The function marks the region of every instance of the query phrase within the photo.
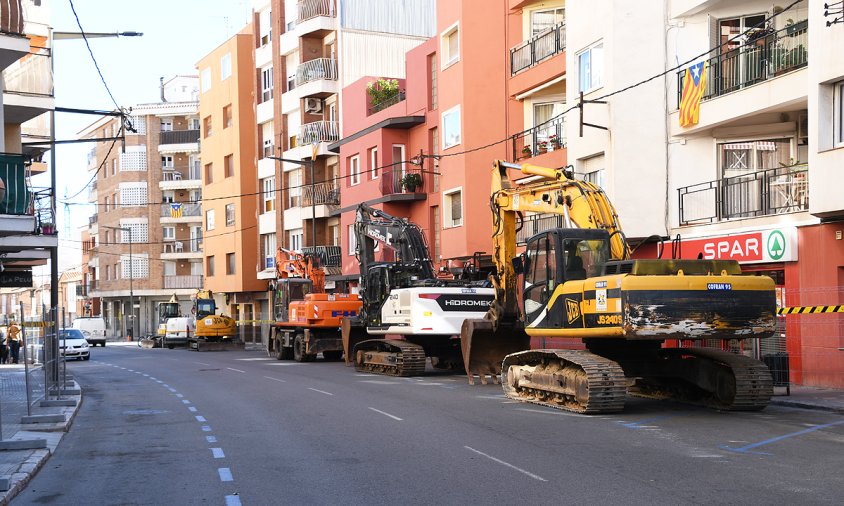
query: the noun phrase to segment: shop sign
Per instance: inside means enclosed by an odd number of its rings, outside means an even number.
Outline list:
[[[703,259],[730,260],[735,260],[741,263],[764,263],[797,261],[797,231],[796,227],[785,227],[760,231],[697,239],[683,240],[682,245],[682,258],[697,258],[701,254]]]
[[[16,287],[31,288],[33,284],[32,270],[18,271],[3,270],[5,271],[0,272],[0,287]]]

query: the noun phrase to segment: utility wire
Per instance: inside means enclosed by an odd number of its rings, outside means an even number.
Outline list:
[[[108,157],[116,145],[117,139],[114,139],[106,154],[106,155],[103,161],[99,166],[96,172],[82,188],[71,196],[64,199],[61,203],[66,205],[73,204],[67,201],[76,197],[86,190],[91,183],[95,180],[98,174],[102,171],[103,167],[107,165]]]
[[[187,239],[190,240],[197,240],[204,241],[204,240],[238,233],[255,228],[257,228],[257,225],[251,225],[249,226],[230,231],[207,235],[193,239]],[[174,240],[168,241],[148,241],[144,242],[132,241],[131,243],[133,246],[138,245],[154,245],[171,244],[176,241]],[[128,246],[130,242],[107,242],[97,241],[93,247],[97,247],[105,245],[112,246]],[[83,243],[90,242],[79,239],[59,239],[62,241],[76,243]]]
[[[108,94],[117,110],[122,110],[115,99],[106,81],[95,57],[79,18],[72,0],[68,0],[73,14],[89,53],[101,80]]]

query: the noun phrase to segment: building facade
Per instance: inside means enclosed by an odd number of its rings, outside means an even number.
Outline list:
[[[96,204],[97,211],[89,218],[88,237],[83,245],[89,258],[84,270],[88,288],[86,294],[93,304],[99,305],[111,337],[127,336],[131,328],[135,337],[156,331],[157,325],[157,303],[169,300],[175,293],[186,315],[190,310],[192,295],[203,286],[202,221],[200,206],[202,195],[199,150],[198,81],[197,76],[177,76],[161,84],[161,102],[135,106],[130,118],[104,116],[80,132],[80,138],[101,139],[89,153],[87,166],[92,179],[89,189],[89,202]]]

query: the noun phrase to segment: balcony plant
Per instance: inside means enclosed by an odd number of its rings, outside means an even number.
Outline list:
[[[530,145],[526,145],[522,148],[521,152],[524,158],[528,158],[532,156],[532,149]]]
[[[55,235],[56,233],[55,225],[50,222],[46,222],[41,224],[40,229],[41,234],[46,235]]]
[[[542,140],[537,143],[537,154],[542,154],[548,151],[548,141],[546,140]]]
[[[562,147],[562,143],[558,136],[556,134],[552,134],[549,138],[549,141],[553,149],[561,149]]]
[[[416,173],[407,173],[401,180],[402,187],[406,189],[408,192],[413,193],[415,192],[417,188],[422,186],[422,178],[420,174]]]
[[[394,79],[379,78],[381,79],[367,83],[367,92],[372,106],[376,106],[381,103],[393,98],[399,94],[399,87],[398,80]]]

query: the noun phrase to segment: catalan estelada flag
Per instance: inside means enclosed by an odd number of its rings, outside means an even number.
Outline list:
[[[687,68],[683,81],[683,87],[679,109],[679,118],[680,126],[684,127],[697,124],[699,120],[699,112],[701,99],[706,87],[706,62],[700,62]]]
[[[182,216],[182,204],[180,203],[171,203],[170,206],[170,217],[173,218],[181,218]]]

